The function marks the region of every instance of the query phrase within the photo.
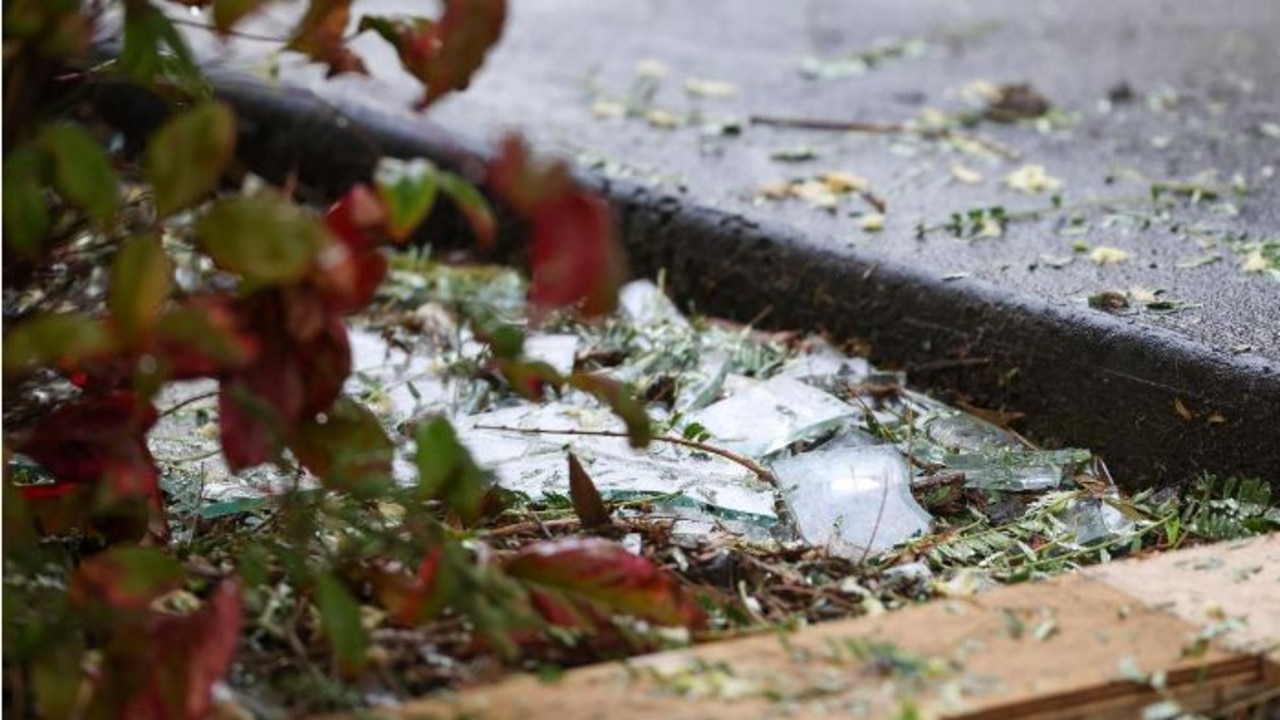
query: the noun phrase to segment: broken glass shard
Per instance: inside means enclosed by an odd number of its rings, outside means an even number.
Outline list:
[[[901,455],[893,446],[848,446],[831,449],[825,448],[784,459],[772,465],[801,536],[809,543],[826,547],[832,552],[855,560],[879,553],[915,535],[929,531],[931,517],[914,499],[910,492],[911,470]]]
[[[1078,546],[1085,546],[1098,541],[1123,536],[1133,532],[1137,525],[1104,498],[1096,497],[1074,498],[1059,517],[1071,534],[1073,542]]]
[[[622,423],[605,408],[589,408],[555,402],[537,406],[518,406],[458,419],[456,423],[461,439],[481,466],[493,470],[500,486],[536,497],[568,494],[568,468],[565,448],[569,443],[603,497],[610,501],[644,500],[699,511],[704,515],[768,526],[776,523],[773,488],[739,464],[682,446],[658,442],[643,451],[629,448]],[[581,434],[598,431],[619,433],[621,437]]]
[[[690,415],[689,420],[697,423],[710,433],[712,444],[755,458],[761,458],[782,450],[796,441],[815,438],[840,427],[845,419],[857,414],[857,409],[827,393],[790,378],[778,377],[750,387],[741,392]]]
[[[907,402],[925,411],[912,426],[917,432],[909,439],[903,439],[899,446],[918,463],[963,472],[967,486],[1000,491],[1040,491],[1059,487],[1092,457],[1089,452],[1077,449],[1041,450],[1027,447],[1015,434],[996,425],[930,400],[923,400],[912,393]]]
[[[723,388],[730,366],[730,359],[724,352],[712,351],[704,354],[696,368],[680,375],[677,382],[675,409],[680,412],[687,413],[706,407],[718,398]]]
[[[632,325],[652,327],[667,325],[682,331],[688,331],[690,327],[688,321],[676,306],[656,284],[647,280],[637,280],[626,284],[619,292],[619,305],[622,312]]]
[[[920,423],[926,436],[934,445],[951,453],[984,452],[1002,448],[1020,448],[1021,444],[1014,435],[996,425],[958,411],[933,412]]]
[[[576,355],[578,348],[578,338],[573,335],[567,335],[531,334],[525,338],[523,353],[527,359],[544,362],[563,375],[573,373]]]
[[[862,382],[873,370],[865,358],[847,356],[826,342],[820,340],[812,343],[808,351],[785,362],[777,376],[791,378],[830,392],[838,392],[850,385]]]
[[[945,456],[943,464],[947,469],[964,472],[966,486],[999,491],[1041,491],[1058,487],[1091,459],[1089,451],[1076,449],[1054,450],[1041,450],[1014,448],[1005,448],[986,453],[970,453],[959,455]]]

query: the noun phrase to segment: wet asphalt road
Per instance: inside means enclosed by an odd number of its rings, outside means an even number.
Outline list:
[[[1272,0],[1199,3],[1188,0],[1089,2],[827,0],[787,3],[740,0],[601,2],[590,0],[526,0],[514,3],[506,37],[469,92],[447,100],[431,116],[452,131],[485,142],[512,128],[590,168],[650,185],[680,200],[795,228],[817,241],[920,269],[931,276],[1039,297],[1057,306],[1086,308],[1091,294],[1119,293],[1130,307],[1110,309],[1130,323],[1163,326],[1216,350],[1280,361],[1280,273],[1246,272],[1254,241],[1280,243],[1280,5]],[[752,115],[887,124],[981,112],[983,84],[1027,83],[1053,105],[1047,119],[1006,124],[983,120],[941,139],[906,133],[812,131],[752,124]],[[379,39],[363,36],[354,45],[368,59],[374,77],[322,82],[317,70],[286,57],[279,66],[283,81],[402,116],[418,92]],[[862,228],[874,206],[855,194],[841,197],[834,212],[802,199],[762,200],[760,189],[833,171],[864,177],[888,210],[879,233]],[[1015,217],[998,237],[957,237],[947,227],[953,216],[993,207]],[[1007,186],[1007,175],[1029,164],[1039,165],[1061,185],[1033,194]],[[226,65],[255,69],[262,44],[242,43],[218,53]],[[411,11],[420,4],[403,0],[357,1],[354,13]],[[645,71],[662,69],[652,98],[638,101],[632,91]],[[1160,203],[1149,202],[1155,184],[1205,191],[1197,201],[1166,190]],[[1099,245],[1124,251],[1125,260],[1101,265],[1090,258]],[[257,28],[284,32],[287,6],[258,21]],[[689,93],[689,80],[715,80],[710,98]],[[857,73],[847,61],[859,56],[870,66]],[[629,102],[632,116],[605,117]],[[806,77],[804,64],[835,77]]]

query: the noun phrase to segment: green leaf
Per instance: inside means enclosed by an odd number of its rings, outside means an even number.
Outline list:
[[[329,242],[328,234],[315,218],[285,199],[267,195],[230,197],[216,202],[197,223],[196,228],[203,247],[219,268],[240,275],[250,282],[263,285],[284,284],[300,279],[310,268],[315,257]]]
[[[156,209],[159,215],[166,216],[191,205],[213,191],[232,159],[236,139],[235,118],[233,112],[223,104],[210,102],[201,104],[169,120],[150,140],[146,154],[146,169],[154,191]]]
[[[496,223],[488,202],[476,186],[459,176],[446,172],[440,172],[438,179],[439,187],[463,212],[481,244],[487,246],[492,244],[496,228]]]
[[[69,123],[57,123],[46,126],[40,139],[53,161],[53,180],[55,188],[67,201],[81,209],[98,224],[105,225],[115,216],[119,197],[119,179],[102,147],[81,127]]]
[[[87,356],[107,352],[113,349],[113,340],[101,322],[87,315],[78,313],[49,314],[39,315],[22,323],[5,335],[3,346],[3,367],[6,374],[42,367],[71,364]]]
[[[424,159],[404,161],[385,157],[378,165],[375,180],[376,188],[387,210],[386,228],[390,236],[398,242],[408,238],[427,217],[434,205],[438,192],[441,173],[435,165]]]
[[[390,485],[394,447],[376,416],[361,404],[347,397],[339,397],[325,415],[324,422],[310,420],[297,427],[289,447],[304,466],[323,481],[326,487],[343,490],[359,497],[375,497]]]
[[[537,401],[543,398],[548,390],[559,391],[565,379],[558,371],[544,361],[520,359],[510,360],[495,355],[495,364],[500,374],[513,390],[524,398]]]
[[[190,96],[203,97],[209,95],[209,88],[182,35],[164,14],[148,2],[127,2],[123,45],[117,64],[122,72],[141,84],[151,87],[169,85]]]
[[[316,599],[324,631],[341,671],[348,676],[358,673],[365,665],[369,636],[363,625],[360,605],[344,585],[331,575],[323,574],[316,579]]]
[[[525,333],[519,326],[503,324],[499,326],[489,333],[487,340],[495,357],[503,359],[516,359],[522,354],[525,341]]]
[[[44,159],[37,148],[25,147],[14,151],[3,162],[3,220],[5,249],[29,256],[34,255],[39,249],[50,226],[50,218],[44,186]]]
[[[113,264],[107,303],[123,339],[129,343],[154,325],[168,299],[172,283],[172,263],[155,235],[141,235],[130,239],[119,249]]]
[[[484,498],[490,484],[486,475],[473,460],[468,450],[459,442],[455,430],[445,418],[434,418],[419,425],[415,434],[416,450],[415,457],[419,478],[419,489],[429,498],[441,500],[467,524],[472,524],[481,517]]]
[[[18,474],[18,466],[9,459],[7,448],[4,453],[5,468],[0,509],[0,516],[3,520],[3,546],[6,559],[19,565],[42,562],[38,545],[40,539],[32,512],[21,492],[13,481]]]
[[[67,633],[71,636],[51,642],[42,649],[32,664],[32,677],[39,716],[46,718],[75,718],[79,690],[83,680],[83,644],[73,633]]]
[[[83,561],[72,578],[68,592],[72,600],[78,603],[91,604],[104,602],[115,608],[125,610],[142,610],[147,608],[154,599],[182,586],[184,574],[180,564],[172,555],[157,547],[116,546]]]
[[[569,385],[594,396],[607,404],[616,415],[623,420],[626,426],[630,444],[637,448],[647,446],[652,436],[652,428],[644,407],[625,386],[614,380],[598,375],[583,373],[575,373],[566,378]]]

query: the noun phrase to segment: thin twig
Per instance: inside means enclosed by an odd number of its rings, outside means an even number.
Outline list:
[[[490,538],[503,537],[538,531],[547,532],[552,528],[567,527],[581,523],[577,517],[571,518],[562,518],[536,522],[532,521],[519,522],[506,525],[486,531],[485,536]]]
[[[963,485],[966,479],[965,473],[958,471],[949,471],[947,472],[937,472],[933,474],[915,478],[911,482],[911,490],[916,491],[926,491],[954,485]]]
[[[950,128],[917,128],[905,123],[886,123],[852,120],[834,120],[814,118],[769,116],[765,115],[751,115],[748,120],[751,124],[800,129],[824,131],[853,132],[888,135],[913,133],[929,139],[950,139],[971,142],[1004,159],[1016,160],[1020,153],[993,140],[975,135],[961,133]]]
[[[553,536],[549,529],[535,511],[534,513],[530,513],[532,520],[542,532],[545,538],[549,539],[553,539]]]
[[[211,391],[193,396],[181,401],[159,413],[158,418],[164,418],[187,406],[197,402],[213,398],[218,395],[218,391]]]
[[[284,44],[290,41],[290,37],[274,36],[243,31],[232,28],[221,30],[204,22],[178,17],[168,17],[169,21],[174,24],[201,30],[225,36],[233,36],[241,39]]]
[[[882,523],[883,515],[887,502],[889,483],[885,481],[882,485],[882,492],[871,534],[858,561],[859,566],[865,564],[870,554],[872,545]],[[909,459],[914,459],[909,451],[912,447],[914,420],[911,408],[908,406],[906,421],[907,434],[906,443],[907,450],[906,454]],[[863,405],[864,411],[869,413],[869,409],[859,396],[858,401]]]
[[[1017,151],[991,139],[974,134],[963,133],[947,128],[933,130],[919,130],[921,136],[932,139],[950,139],[972,143],[1003,159],[1012,161],[1017,159],[1021,156]]]
[[[885,123],[850,120],[835,120],[795,117],[786,117],[763,115],[751,115],[748,120],[751,124],[800,129],[828,131],[845,131],[878,134],[900,134],[910,130],[904,123]]]
[[[188,456],[172,457],[161,457],[156,459],[161,462],[177,465],[200,461],[214,457],[222,451],[222,447],[215,447],[213,449]]]
[[[716,455],[736,463],[749,470],[758,477],[776,488],[780,488],[780,483],[771,471],[751,459],[728,450],[697,441],[679,437],[662,435],[651,437],[653,441],[665,442]],[[590,436],[628,438],[628,433],[621,431],[570,429],[559,430],[542,428],[526,428],[496,425],[477,425],[473,429],[530,434],[551,435]]]

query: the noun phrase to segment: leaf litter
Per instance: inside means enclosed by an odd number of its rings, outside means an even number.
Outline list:
[[[970,595],[998,583],[1032,579],[1119,557],[1203,540],[1240,537],[1280,527],[1280,515],[1264,481],[1200,477],[1186,496],[1165,490],[1123,495],[1100,460],[1085,449],[1036,447],[1002,424],[1017,414],[946,404],[908,388],[905,373],[882,370],[819,337],[761,330],[681,313],[657,284],[640,280],[624,287],[618,314],[596,325],[555,317],[538,329],[525,328],[525,353],[560,371],[588,370],[618,381],[644,399],[656,442],[641,452],[628,447],[623,422],[588,394],[570,389],[549,401],[533,404],[484,374],[488,352],[476,329],[522,322],[526,285],[512,269],[447,264],[408,255],[395,257],[377,311],[360,320],[352,335],[355,371],[347,389],[396,434],[429,417],[450,417],[480,473],[491,474],[508,500],[507,508],[473,531],[473,542],[521,558],[514,567],[543,583],[555,583],[535,558],[540,541],[593,535],[620,539],[627,552],[668,570],[699,599],[707,627],[696,636],[656,633],[622,621],[618,634],[566,630],[561,639],[526,645],[518,665],[478,638],[476,628],[452,614],[410,628],[395,623],[369,599],[342,594],[311,606],[285,576],[253,587],[247,645],[226,688],[240,704],[268,717],[300,702],[308,709],[367,706],[491,680],[510,668],[559,668],[731,634],[762,625],[791,625],[879,612],[933,597]],[[313,488],[294,502],[332,502],[308,478],[277,467],[231,475],[218,454],[211,386],[178,385],[161,406],[170,407],[150,440],[175,509],[175,543],[188,549],[187,562],[216,566],[277,534],[281,488]],[[323,614],[356,612],[380,670],[354,685],[316,669]],[[403,512],[394,501],[342,510],[353,524],[379,524]],[[403,483],[413,475],[414,458],[398,450],[394,470]],[[38,468],[18,466],[18,481],[39,482]],[[1038,638],[1058,631],[1049,619],[1027,631]],[[373,574],[373,597],[393,592]]]

